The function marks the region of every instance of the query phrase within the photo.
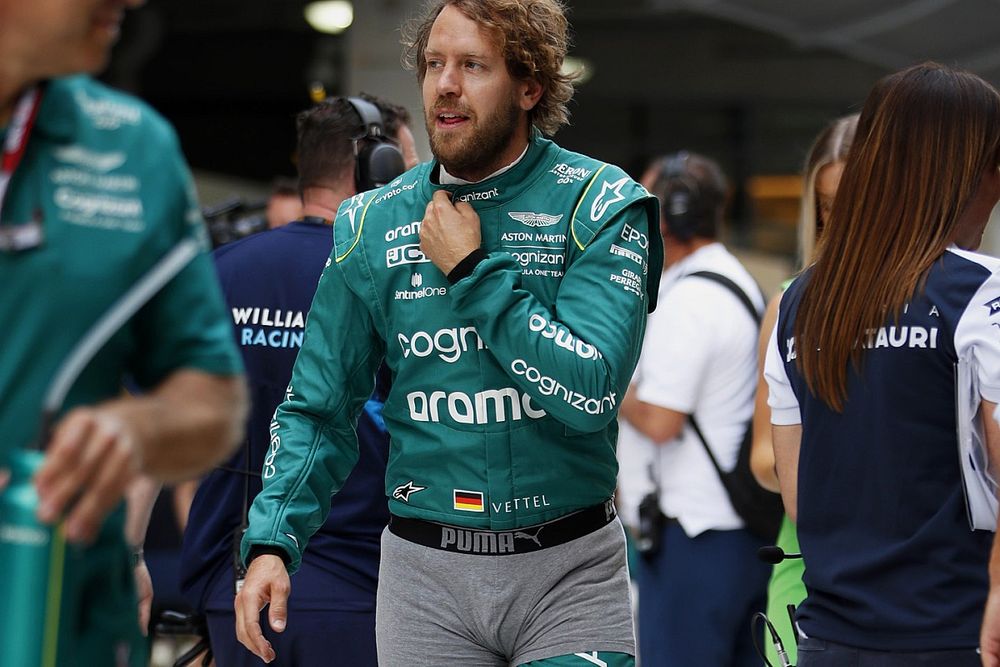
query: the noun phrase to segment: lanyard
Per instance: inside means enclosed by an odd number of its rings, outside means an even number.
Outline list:
[[[0,162],[0,212],[2,210],[9,184],[14,172],[23,158],[43,97],[43,86],[34,86],[22,94],[16,105],[3,147],[2,158]]]

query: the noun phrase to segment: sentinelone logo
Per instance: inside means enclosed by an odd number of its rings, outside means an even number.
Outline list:
[[[444,296],[447,292],[447,287],[435,287],[430,286],[415,290],[396,290],[394,300],[413,300],[437,296]]]

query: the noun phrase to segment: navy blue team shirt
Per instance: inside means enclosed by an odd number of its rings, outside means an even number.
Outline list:
[[[794,361],[793,326],[809,272],[792,284],[782,297],[775,337],[770,346],[767,370],[775,425],[799,423],[786,409],[783,417],[777,408],[799,406],[802,429],[798,479],[798,537],[806,565],[804,580],[809,594],[798,610],[797,621],[806,635],[862,648],[905,651],[957,649],[977,646],[982,615],[989,585],[987,567],[993,533],[969,529],[957,453],[954,367],[959,352],[973,351],[982,367],[981,392],[990,400],[997,400],[1000,313],[990,306],[1000,294],[996,259],[950,249],[930,268],[925,290],[912,298],[897,325],[892,322],[866,336],[862,370],[848,372],[848,398],[843,413],[834,412],[810,393]]]
[[[321,273],[332,251],[332,227],[318,222],[299,221],[225,245],[214,252],[216,266],[246,369],[252,404],[247,430],[251,476],[217,468],[200,484],[191,509],[182,551],[181,589],[197,610],[233,612],[234,582],[234,531],[238,530],[246,504],[244,482],[249,479],[250,501],[261,489],[260,473],[270,445],[269,427],[274,410],[284,397],[304,331],[305,320]],[[300,570],[294,576],[289,606],[304,610],[374,611],[381,533],[389,519],[384,483],[389,441],[380,411],[388,389],[385,377],[380,377],[373,396],[358,421],[359,461],[342,489],[333,499],[329,517],[310,542]],[[246,447],[240,449],[224,467],[246,471]]]

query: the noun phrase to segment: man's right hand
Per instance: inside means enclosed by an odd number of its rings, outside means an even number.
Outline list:
[[[270,626],[273,631],[281,633],[285,628],[287,617],[287,602],[290,591],[290,579],[283,561],[279,556],[267,554],[256,557],[250,564],[242,587],[235,600],[236,631],[238,640],[249,650],[267,663],[275,659],[275,653],[270,643],[263,635],[259,620],[261,611],[265,606],[270,605],[268,616]]]

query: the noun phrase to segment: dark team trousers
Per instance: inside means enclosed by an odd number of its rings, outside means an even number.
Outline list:
[[[640,559],[638,570],[638,629],[639,661],[643,667],[685,667],[691,665],[710,665],[714,667],[759,667],[762,663],[752,645],[750,622],[753,612],[765,610],[766,588],[770,568],[758,560],[756,551],[767,543],[744,530],[707,531],[691,539],[676,521],[670,521],[664,526],[660,552],[651,560]],[[754,629],[762,637],[761,628]]]
[[[893,652],[861,649],[814,638],[800,638],[798,645],[798,667],[979,667],[982,663],[979,655],[974,648],[941,651]]]
[[[275,650],[276,658],[269,667],[306,667],[316,665],[343,665],[353,667],[377,667],[374,627],[375,611],[368,612],[289,610],[286,628],[283,633],[275,633],[268,627],[266,607],[260,620],[263,633]],[[236,638],[234,612],[206,612],[211,643],[217,667],[264,667],[265,663],[247,650]]]

